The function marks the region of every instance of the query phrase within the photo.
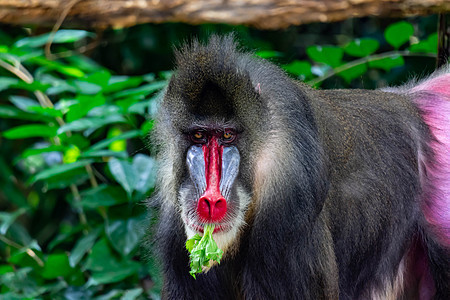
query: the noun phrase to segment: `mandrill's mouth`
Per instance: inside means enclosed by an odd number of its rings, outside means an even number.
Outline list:
[[[199,233],[203,233],[204,229],[204,224],[198,223],[189,219],[189,218],[184,217],[186,218],[183,218],[184,223],[192,230]],[[215,227],[213,233],[225,233],[231,230],[233,226],[231,223],[214,223]]]

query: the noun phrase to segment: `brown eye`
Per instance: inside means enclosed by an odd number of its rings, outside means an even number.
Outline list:
[[[228,142],[228,143],[233,141],[235,137],[234,133],[230,131],[225,131],[223,135],[223,142]]]
[[[195,131],[197,132],[193,132],[190,136],[191,140],[195,143],[206,143],[207,140],[206,137],[205,133],[200,131]]]

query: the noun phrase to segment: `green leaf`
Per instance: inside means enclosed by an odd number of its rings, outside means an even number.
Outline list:
[[[186,249],[191,253],[193,250],[196,243],[200,241],[202,237],[198,234],[195,234],[192,238],[187,240],[186,243]]]
[[[397,55],[394,56],[370,61],[369,62],[369,67],[372,68],[379,68],[389,72],[392,68],[405,65],[404,64],[404,60],[403,56]]]
[[[75,67],[65,65],[59,62],[55,61],[48,60],[43,57],[34,57],[30,59],[30,62],[35,63],[39,65],[41,65],[49,69],[50,70],[54,70],[63,74],[78,78],[84,77],[85,73],[79,69]]]
[[[47,288],[43,286],[38,285],[32,274],[34,268],[25,268],[19,269],[11,273],[7,273],[1,276],[0,278],[2,297],[1,295],[2,300],[18,300],[41,299],[42,294],[46,292]],[[4,292],[9,290],[8,289],[14,292],[3,294]]]
[[[127,147],[127,141],[123,139],[119,140],[117,140],[111,143],[108,148],[112,151],[119,152],[125,152]],[[114,126],[108,130],[107,137],[110,138],[117,136],[123,133],[121,128],[117,126]]]
[[[45,84],[49,84],[53,87],[62,85],[67,86],[68,86],[66,79],[62,79],[59,75],[58,77],[53,75],[53,74],[46,73],[45,70],[42,72],[43,69],[39,69],[36,73],[35,76],[35,80]],[[75,91],[74,90],[73,86],[71,90],[71,91]]]
[[[341,63],[343,55],[343,49],[335,46],[309,46],[306,51],[309,57],[313,60],[317,62],[324,63],[334,68],[339,66]]]
[[[102,228],[100,227],[97,228],[93,230],[87,235],[78,240],[69,257],[69,264],[71,267],[75,267],[81,260],[86,253],[92,248],[100,233]]]
[[[85,81],[78,80],[74,80],[73,83],[76,88],[77,92],[81,94],[90,95],[94,95],[102,91],[102,87],[100,85]]]
[[[123,112],[127,113],[129,107],[133,105],[134,104],[139,103],[140,99],[140,97],[126,97],[128,98],[121,99],[116,101],[115,104],[121,108]]]
[[[12,86],[20,82],[19,81],[17,78],[4,77],[0,76],[0,91],[6,90]]]
[[[256,55],[262,58],[267,59],[278,57],[280,57],[283,55],[280,52],[272,50],[261,50],[263,51],[258,51],[257,50]]]
[[[20,58],[18,56],[11,53],[0,53],[0,59],[1,59],[7,63],[8,63],[12,66],[14,66],[20,64],[21,62]]]
[[[137,180],[135,182],[134,189],[144,194],[149,190],[155,186],[156,168],[156,164],[155,160],[151,157],[147,156],[143,154],[137,154],[133,159],[133,167],[137,176]]]
[[[417,53],[433,53],[437,54],[438,49],[438,37],[437,33],[432,33],[427,39],[416,44],[412,44],[408,49],[409,51]]]
[[[30,257],[30,248],[38,258],[42,259],[41,250],[35,248],[34,245],[37,245],[36,241],[32,241],[32,243],[29,248],[26,246],[12,252],[12,254],[8,257],[6,261],[13,264],[17,267],[31,267],[38,271],[42,271],[42,266],[34,259]],[[13,236],[13,241],[18,242],[18,238]],[[15,227],[11,226],[11,231]]]
[[[138,114],[143,116],[147,116],[149,107],[152,103],[152,101],[146,99],[146,100],[135,103],[129,106],[127,110],[127,113],[134,114]]]
[[[51,251],[57,246],[64,242],[66,242],[70,240],[73,240],[75,235],[79,234],[83,229],[84,228],[80,225],[73,227],[73,226],[66,223],[61,223],[61,225],[59,228],[59,233],[55,238],[51,240],[47,247],[48,250]]]
[[[111,271],[101,272],[93,272],[87,283],[87,286],[93,286],[103,284],[118,282],[128,277],[136,274],[140,268],[140,264],[131,260],[128,264],[124,264],[119,266],[120,268]]]
[[[85,267],[87,270],[99,272],[103,271],[107,271],[112,269],[118,266],[119,262],[117,256],[114,255],[105,237],[103,237],[95,243],[90,252]]]
[[[127,159],[129,157],[127,152],[125,151],[117,152],[119,151],[107,150],[93,150],[95,151],[90,151],[88,152],[82,153],[80,157],[87,158],[97,158],[99,157],[103,158],[114,157],[123,159]]]
[[[403,21],[402,21],[392,24],[385,30],[384,35],[387,42],[396,49],[397,49],[402,45],[408,41],[410,37],[414,34],[414,28],[409,22]]]
[[[344,47],[344,51],[348,54],[357,57],[364,57],[374,53],[379,47],[379,43],[377,40],[369,38],[362,38],[360,39],[356,39],[348,44]]]
[[[145,230],[146,226],[145,222],[145,218],[143,215],[138,217],[125,219],[126,220],[118,220],[114,221],[106,226],[105,230],[108,238],[115,249],[124,256],[126,256],[136,249],[145,234]]]
[[[52,42],[55,43],[72,43],[87,37],[95,37],[95,34],[82,30],[60,30],[55,33]],[[18,48],[25,47],[30,47],[34,48],[43,46],[47,43],[51,33],[48,33],[33,37],[27,37],[19,40],[13,45]]]
[[[13,118],[27,120],[33,120],[35,121],[40,120],[40,117],[32,114],[26,113],[14,107],[8,106],[0,106],[0,117],[5,118]]]
[[[168,71],[164,71],[158,72],[158,76],[163,79],[166,80],[170,79],[172,76],[174,72],[175,71],[170,70]],[[150,82],[154,81],[156,77],[154,73],[150,73],[143,75],[143,77],[144,81],[149,82]]]
[[[90,144],[90,140],[86,137],[81,134],[77,133],[72,133],[72,136],[62,135],[60,137],[64,142],[64,144],[69,145],[75,145],[80,149],[86,149]]]
[[[33,124],[29,125],[23,125],[7,130],[2,134],[5,138],[14,139],[19,139],[35,137],[52,137],[56,136],[57,131],[56,127],[51,127],[47,125]]]
[[[367,67],[366,63],[363,64],[359,64],[352,67],[346,70],[345,70],[338,73],[336,74],[341,77],[348,83],[349,83],[354,79],[360,76],[366,72],[367,71]]]
[[[69,131],[83,131],[87,129],[94,130],[105,125],[113,123],[122,123],[127,122],[122,115],[111,115],[105,118],[103,117],[88,117],[71,122],[64,125],[59,128],[56,133],[60,134]]]
[[[72,55],[70,56],[65,58],[65,59],[69,64],[70,65],[76,66],[81,70],[84,72],[88,73],[92,73],[96,72],[100,70],[105,67],[100,65],[92,59],[86,56],[82,55]]]
[[[113,93],[118,91],[122,91],[128,89],[136,87],[140,84],[142,83],[143,79],[142,77],[116,76],[112,76],[109,80],[107,85],[104,89],[104,93]]]
[[[130,276],[135,275],[140,268],[140,264],[131,260],[125,259],[119,259],[111,250],[106,239],[102,238],[93,247],[86,264],[86,268],[92,272],[92,275],[87,284],[87,286],[116,282]]]
[[[8,273],[14,272],[14,270],[13,266],[9,265],[0,265],[0,275],[2,275]]]
[[[107,104],[95,107],[89,111],[88,115],[91,117],[102,117],[107,118],[112,115],[119,115],[123,116],[123,114],[121,111],[120,107],[114,104]]]
[[[106,99],[103,95],[99,94],[94,96],[78,94],[76,98],[77,103],[68,107],[68,109],[66,117],[66,121],[69,122],[75,121],[85,116],[89,111],[95,107],[101,106],[106,103]]]
[[[150,133],[154,126],[154,120],[147,120],[142,124],[141,129],[142,135],[146,136]]]
[[[11,213],[4,212],[0,212],[0,234],[5,235],[8,229],[15,221],[20,215],[24,214],[27,210],[27,208],[21,208]]]
[[[288,72],[297,76],[300,76],[303,80],[312,76],[311,67],[312,67],[310,63],[306,61],[302,61],[296,60],[288,64],[283,66],[283,70],[284,69]]]
[[[54,44],[55,43],[70,43],[78,41],[87,37],[93,37],[97,36],[93,33],[82,30],[70,30],[64,29],[66,30],[59,30],[55,35],[53,39]]]
[[[91,74],[85,79],[86,82],[93,83],[101,87],[102,90],[108,87],[111,76],[112,76],[110,72],[106,69],[102,69]]]
[[[57,189],[62,189],[67,188],[72,185],[80,185],[89,179],[89,176],[84,168],[78,168],[62,173],[58,174],[58,176],[54,176],[45,180],[46,186],[46,190]],[[71,206],[74,206],[73,202]]]
[[[39,91],[44,92],[48,91],[46,90],[51,86],[48,84],[44,84],[38,81],[34,81],[30,83],[25,82],[23,81],[19,81],[18,83],[10,87],[13,88],[14,88],[26,90],[32,92]]]
[[[13,54],[20,62],[24,62],[27,61],[32,58],[39,56],[43,56],[45,54],[44,53],[43,49],[39,49],[21,48],[11,48],[9,54]]]
[[[112,143],[115,141],[120,140],[125,140],[133,138],[142,136],[142,134],[140,130],[131,130],[117,136],[103,140],[92,146],[89,150],[84,153],[87,154],[91,151],[99,150],[107,147]]]
[[[16,107],[24,111],[31,112],[54,118],[55,117],[62,117],[62,113],[54,108],[48,107],[41,107],[39,103],[35,100],[27,97],[19,96],[10,96],[9,99]]]
[[[35,100],[27,97],[19,96],[10,96],[9,99],[11,103],[12,103],[18,108],[24,111],[28,111],[28,108],[31,107],[38,107],[41,105]]]
[[[107,163],[111,173],[119,184],[123,187],[130,200],[133,191],[135,190],[143,194],[144,194],[155,185],[155,163],[153,158],[142,154],[139,154],[134,157],[132,164],[124,160],[120,160],[112,157]]]
[[[63,116],[62,112],[52,107],[31,106],[30,106],[27,110],[34,113],[45,116],[53,118],[60,118]]]
[[[190,274],[195,278],[195,274],[203,272],[202,271],[203,266],[209,266],[210,260],[217,261],[219,264],[224,252],[218,247],[212,236],[215,226],[216,225],[210,224],[205,224],[203,236],[198,242],[198,235],[194,235],[192,238],[187,240],[186,244],[186,248],[189,252],[190,249]],[[192,243],[195,245],[192,247]]]
[[[64,152],[63,159],[63,163],[67,164],[70,163],[76,162],[80,156],[80,150],[77,146],[73,145],[70,145]]]
[[[60,111],[64,114],[68,113],[68,110],[69,112],[71,106],[76,105],[79,103],[77,100],[71,99],[61,99],[56,103],[55,104],[55,109],[59,110]]]
[[[69,164],[56,165],[49,168],[40,172],[29,180],[33,183],[39,180],[41,180],[48,179],[79,168],[82,168],[93,162],[90,160],[82,160]]]
[[[122,300],[119,298],[123,293],[123,291],[118,289],[113,289],[94,298],[91,299],[96,300],[112,300],[118,299]],[[78,297],[74,298],[72,299],[78,299]],[[89,298],[91,298],[90,296]],[[152,297],[151,299],[153,299]]]
[[[40,154],[45,153],[57,151],[58,152],[65,151],[66,149],[66,147],[65,146],[53,145],[54,146],[50,146],[41,148],[29,148],[27,149],[23,152],[22,153],[21,157],[25,158],[31,156]]]
[[[163,88],[167,85],[167,81],[160,81],[158,82],[154,82],[137,88],[120,91],[112,95],[115,99],[126,97],[140,96],[144,97],[150,94]]]
[[[126,290],[124,294],[123,295],[120,300],[133,300],[135,299],[143,293],[143,289],[141,288],[136,288],[134,289]]]
[[[72,282],[68,280],[68,282],[65,281],[70,278],[65,278],[66,280],[61,280],[58,277],[58,281],[50,283],[45,285],[47,295],[48,294],[55,295],[62,292],[67,289],[67,284],[72,285]],[[81,271],[79,270],[75,270],[76,274],[81,274]],[[66,293],[65,292],[65,297],[67,297],[66,300],[68,298]],[[70,277],[74,276],[71,274],[72,276],[68,276]]]
[[[20,222],[15,222],[9,227],[8,232],[8,236],[10,237],[16,242],[20,244],[24,245],[24,248],[18,249],[19,254],[20,253],[24,253],[27,257],[29,257],[32,262],[32,266],[37,266],[37,263],[32,259],[29,256],[26,252],[26,248],[27,246],[36,250],[41,251],[41,250],[39,246],[36,242],[37,241],[33,240],[27,230],[22,226]],[[15,263],[12,258],[7,259],[7,257],[4,258],[8,260],[9,261]],[[30,266],[30,264],[29,264],[25,266]],[[24,266],[26,265],[22,265],[20,266]]]
[[[68,275],[74,272],[74,270],[69,264],[69,260],[67,254],[64,253],[60,254],[53,254],[48,257],[43,270],[41,274],[43,278],[49,279],[53,279],[61,276],[63,277]]]
[[[79,204],[85,209],[96,209],[100,207],[108,207],[119,204],[124,203],[128,201],[127,196],[122,188],[116,186],[106,185],[102,184],[97,187],[85,190],[81,194],[81,198],[82,200]]]
[[[119,184],[122,186],[127,193],[129,199],[131,199],[131,195],[134,189],[135,183],[137,181],[138,177],[133,167],[133,165],[126,161],[117,159],[112,157],[108,162],[108,166],[111,173]]]

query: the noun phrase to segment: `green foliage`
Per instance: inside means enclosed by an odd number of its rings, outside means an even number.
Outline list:
[[[304,61],[294,60],[294,61],[286,65],[284,65],[284,69],[289,73],[295,75],[298,79],[303,80],[310,79],[313,75],[311,69],[312,67],[310,62]]]
[[[59,30],[54,34],[52,38],[52,42],[56,44],[61,43],[72,43],[80,40],[87,37],[91,37],[96,36],[89,32],[82,30]],[[19,40],[13,45],[18,48],[23,48],[27,50],[30,48],[35,48],[44,46],[47,42],[52,34],[48,33],[44,34],[38,36],[25,38]]]
[[[386,57],[382,57],[378,59],[368,61],[368,64],[370,68],[377,68],[382,69],[387,72],[389,72],[392,68],[399,67],[403,66],[405,64],[403,56],[399,54],[395,55],[396,54]]]
[[[340,65],[344,53],[343,49],[335,46],[312,46],[307,48],[307,53],[310,58],[315,61],[326,64],[332,67],[336,67]]]
[[[306,49],[307,55],[313,61],[313,65],[305,61],[294,61],[283,66],[286,71],[302,80],[309,80],[308,83],[314,86],[318,86],[325,80],[335,75],[341,78],[349,85],[353,80],[363,75],[368,73],[369,69],[379,69],[389,72],[394,68],[404,66],[405,62],[404,57],[413,56],[422,56],[435,57],[437,52],[437,33],[431,34],[427,39],[419,41],[417,38],[413,39],[414,32],[414,28],[411,23],[404,21],[400,21],[387,27],[384,33],[385,41],[395,50],[376,53],[380,46],[384,42],[373,38],[360,38],[353,40],[342,46],[311,46]],[[397,50],[410,40],[415,42],[410,44],[404,51]],[[357,59],[347,60],[347,58],[356,57]]]
[[[190,239],[186,240],[186,248],[190,254],[190,274],[195,278],[197,273],[201,273],[203,271],[203,267],[210,267],[210,261],[215,261],[219,264],[223,254],[223,250],[219,249],[212,236],[215,226],[206,224],[204,227],[204,231],[203,236],[196,234]]]
[[[428,38],[410,46],[409,50],[412,52],[423,53],[432,53],[437,54],[438,37],[437,33],[432,33]]]
[[[402,45],[408,41],[410,37],[414,34],[414,27],[409,23],[405,21],[401,21],[396,23],[389,26],[385,31],[384,35],[387,42],[396,49],[397,49]]]
[[[359,39],[356,39],[347,44],[344,48],[345,53],[352,56],[357,57],[364,57],[373,54],[379,47],[380,46],[378,41],[374,39],[368,38],[363,38]]]
[[[0,299],[60,299],[65,298],[82,299],[100,297],[104,299],[121,298],[126,299],[149,298],[159,294],[159,278],[155,278],[155,265],[141,260],[140,244],[149,225],[148,213],[142,203],[151,193],[155,184],[155,161],[145,146],[148,132],[152,124],[150,107],[154,106],[158,92],[166,85],[166,79],[150,74],[143,76],[118,76],[85,57],[74,54],[70,57],[53,60],[46,58],[43,48],[50,36],[58,47],[56,54],[69,51],[74,44],[95,35],[84,30],[61,30],[52,36],[48,34],[23,38],[6,45],[0,45],[0,92],[3,99],[0,103],[0,116],[7,121],[0,134],[3,141],[2,150],[21,144],[12,163],[0,159],[0,167],[6,165],[1,174],[0,188],[13,205],[6,211],[0,213]],[[22,182],[12,185],[4,178],[23,178]],[[30,228],[24,227],[25,223],[37,223]],[[38,242],[35,233],[41,236]]]

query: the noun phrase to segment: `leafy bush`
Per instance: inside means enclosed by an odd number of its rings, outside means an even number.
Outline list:
[[[3,35],[0,47],[0,145],[0,240],[0,293],[2,299],[89,299],[114,299],[159,298],[160,280],[156,262],[150,257],[143,259],[140,243],[155,213],[144,206],[144,200],[152,193],[155,182],[155,162],[149,147],[148,133],[153,125],[152,117],[157,105],[158,92],[166,85],[170,72],[137,76],[121,76],[72,51],[94,37],[92,33],[81,30],[61,30],[53,34],[21,38],[15,41]],[[338,76],[348,83],[375,68],[387,72],[405,64],[403,57],[415,55],[436,57],[436,33],[421,41],[415,37],[412,24],[400,21],[386,29],[383,41],[373,38],[356,39],[341,46],[310,46],[305,50],[310,60],[294,60],[283,67],[293,76],[316,86],[332,76]],[[280,57],[280,53],[269,49],[256,54],[266,58]],[[53,42],[52,50],[56,53],[49,56],[44,49],[49,37]],[[386,43],[394,50],[378,52],[382,41]]]
[[[10,73],[0,77],[0,89],[9,101],[0,105],[0,117],[9,121],[2,129],[2,136],[6,139],[1,151],[14,151],[14,142],[23,144],[13,163],[15,171],[9,161],[1,161],[2,169],[1,189],[15,210],[0,213],[0,250],[4,255],[0,262],[1,292],[6,299],[43,298],[88,298],[103,294],[100,300],[121,296],[125,299],[133,299],[144,293],[142,286],[150,286],[145,292],[150,295],[158,295],[158,278],[154,264],[139,262],[139,247],[149,223],[146,208],[142,202],[151,192],[155,183],[155,162],[146,148],[148,132],[151,128],[156,95],[166,84],[166,75],[118,76],[83,56],[72,55],[63,59],[51,60],[45,58],[43,47],[49,34],[23,38],[10,45],[0,46],[0,66]],[[65,47],[91,36],[89,32],[77,30],[61,30],[54,35],[53,42],[61,47],[58,53],[69,51]],[[27,177],[26,186],[11,185],[15,177]],[[38,243],[32,233],[48,236],[40,238],[45,245]],[[31,231],[21,224],[31,223]],[[30,191],[25,199],[22,189]],[[50,215],[56,211],[63,215]]]
[[[411,23],[404,21],[400,21],[389,26],[384,33],[384,37],[386,41],[394,50],[380,53],[376,53],[380,46],[380,42],[376,39],[372,38],[361,38],[353,40],[342,46],[311,46],[306,49],[308,57],[313,61],[313,65],[307,61],[303,61],[295,60],[284,66],[285,70],[314,86],[318,86],[325,80],[333,76],[338,76],[344,79],[348,84],[353,80],[368,72],[369,68],[379,69],[389,72],[394,68],[403,66],[405,64],[404,57],[409,56],[420,56],[437,57],[437,33],[433,33],[424,40],[420,41],[416,38],[412,40],[414,33],[414,28]],[[344,60],[344,55],[353,59],[349,61]],[[408,43],[404,50],[400,50],[400,47]],[[410,39],[415,42],[409,44]]]

